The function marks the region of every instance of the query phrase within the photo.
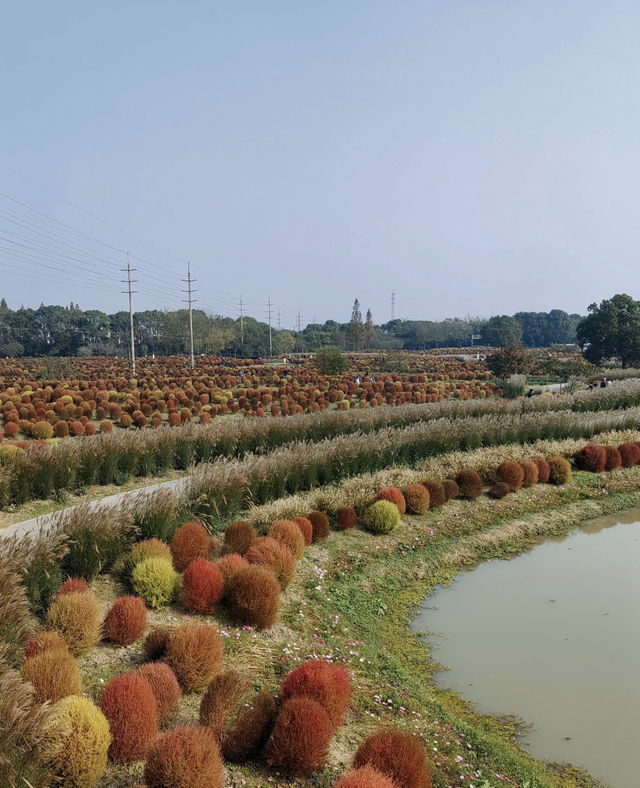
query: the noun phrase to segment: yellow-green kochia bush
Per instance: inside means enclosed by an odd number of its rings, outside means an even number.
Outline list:
[[[169,604],[177,595],[180,585],[180,575],[176,572],[168,559],[160,557],[151,557],[145,559],[134,567],[131,577],[132,586],[136,593],[140,595],[148,606],[155,609]]]
[[[396,505],[386,500],[378,500],[366,510],[365,521],[368,530],[376,534],[387,534],[394,530],[400,523],[400,513]]]
[[[107,754],[111,739],[108,722],[103,713],[89,699],[79,696],[67,696],[55,704],[54,711],[57,717],[68,730],[68,734],[61,739],[60,746],[52,760],[51,765],[55,778],[52,784],[59,784],[69,788],[93,788],[104,773],[107,763]]]

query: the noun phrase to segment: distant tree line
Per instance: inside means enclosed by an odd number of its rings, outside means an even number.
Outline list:
[[[299,332],[272,329],[273,351],[278,355],[300,352],[312,352],[321,347],[334,346],[344,350],[390,349],[426,350],[441,347],[466,347],[483,344],[502,347],[521,342],[530,347],[576,342],[576,327],[582,318],[556,309],[548,313],[520,312],[512,316],[498,316],[485,321],[453,318],[440,321],[412,321],[399,319],[375,326],[370,308],[363,317],[359,302],[356,298],[349,323],[330,321],[309,324]],[[0,302],[0,355],[14,357],[24,356],[129,355],[129,314],[126,310],[110,314],[95,310],[83,310],[77,305],[11,309],[3,298]],[[202,310],[193,310],[194,348],[196,353],[245,357],[267,356],[269,352],[269,328],[267,323],[245,316],[241,324],[240,319],[207,314]],[[189,348],[188,310],[149,310],[134,313],[134,331],[136,352],[142,355],[170,355],[187,353]]]

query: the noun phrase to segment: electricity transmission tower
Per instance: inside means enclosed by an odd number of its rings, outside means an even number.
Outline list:
[[[135,374],[136,368],[135,348],[134,335],[133,313],[132,302],[132,294],[137,291],[132,290],[132,284],[138,280],[131,280],[131,272],[137,270],[131,268],[128,250],[126,254],[127,261],[126,268],[120,269],[127,274],[127,278],[120,281],[127,285],[127,290],[121,292],[128,294],[130,325],[130,351],[132,370]]]
[[[190,365],[192,369],[195,367],[194,348],[193,323],[192,314],[192,305],[195,301],[192,297],[193,292],[197,292],[192,290],[192,283],[196,281],[191,278],[190,269],[190,263],[188,263],[188,275],[186,280],[180,280],[187,283],[187,290],[183,289],[182,292],[187,293],[188,297],[183,302],[188,304],[189,318],[190,344]]]

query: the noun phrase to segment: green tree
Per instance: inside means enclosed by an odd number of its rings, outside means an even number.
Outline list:
[[[507,377],[513,374],[526,374],[532,370],[535,363],[531,353],[526,350],[522,345],[511,345],[487,357],[486,364],[490,371],[498,377]]]
[[[337,347],[333,346],[321,347],[315,354],[314,359],[315,366],[321,374],[326,375],[338,374],[348,369],[348,361]]]
[[[607,300],[603,300],[599,305],[592,303],[588,308],[589,314],[577,325],[577,337],[585,358],[592,363],[600,364],[604,361],[617,358],[624,367],[640,365],[640,302],[636,301],[626,294],[618,294]]]
[[[375,336],[375,329],[373,321],[372,314],[370,309],[368,309],[366,315],[366,319],[364,327],[364,348],[371,348],[374,342]]]
[[[503,348],[510,345],[518,344],[522,338],[522,327],[518,321],[513,317],[504,315],[492,317],[481,326],[480,331],[483,342],[488,345]]]
[[[358,350],[361,346],[363,338],[363,325],[362,314],[360,308],[359,300],[356,298],[354,302],[351,319],[347,328],[347,340],[354,350]]]

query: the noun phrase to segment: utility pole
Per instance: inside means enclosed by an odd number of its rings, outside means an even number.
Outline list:
[[[300,309],[298,309],[297,316],[297,328],[298,334],[301,330],[301,318]]]
[[[391,320],[393,321],[395,318],[395,306],[396,296],[395,291],[392,291],[391,296]]]
[[[244,342],[244,338],[243,313],[243,303],[242,294],[240,297],[240,317],[241,339],[241,343],[243,346]]]
[[[127,290],[121,292],[128,293],[130,322],[130,351],[132,370],[135,374],[136,368],[135,348],[134,335],[133,313],[132,302],[132,294],[137,291],[132,291],[132,285],[136,280],[131,280],[131,273],[137,269],[131,269],[129,255],[128,249],[126,253],[127,263],[126,268],[120,270],[127,273],[127,279],[121,281],[122,283],[127,284]]]
[[[268,302],[268,312],[269,334],[269,356],[272,357],[272,336],[271,315],[271,311],[272,303],[269,295]]]
[[[196,281],[191,278],[190,269],[190,264],[188,261],[188,275],[186,280],[184,279],[180,281],[186,282],[188,286],[186,290],[181,291],[188,294],[188,298],[182,301],[188,304],[190,337],[190,364],[192,370],[195,366],[194,347],[193,325],[192,314],[192,305],[194,301],[192,297],[192,293],[197,291],[192,291],[192,282]]]

